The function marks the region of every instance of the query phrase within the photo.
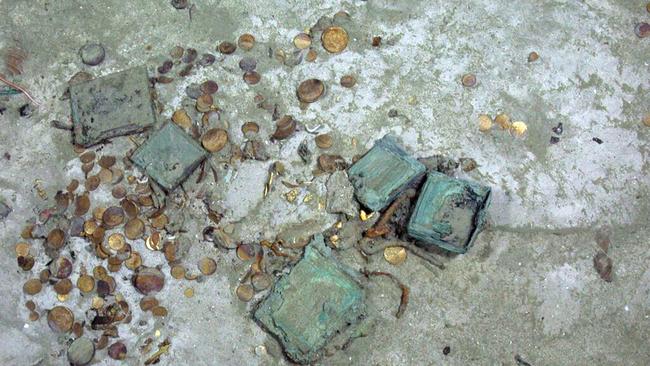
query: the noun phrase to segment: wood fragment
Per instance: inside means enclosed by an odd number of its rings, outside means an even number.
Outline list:
[[[159,347],[158,351],[157,351],[145,361],[144,365],[149,365],[154,364],[160,361],[160,358],[163,354],[168,353],[169,349],[171,345],[169,340],[165,338],[165,341],[160,344]]]
[[[374,276],[384,276],[389,278],[400,287],[402,293],[400,300],[400,304],[396,313],[396,318],[400,318],[406,310],[409,300],[410,288],[405,285],[391,273],[380,271],[369,271],[365,269],[361,269],[361,273],[367,277]]]
[[[518,354],[517,353],[514,357],[515,361],[516,361],[518,366],[532,366],[531,364],[526,361]]]
[[[23,63],[27,58],[27,52],[19,47],[10,47],[6,50],[5,59],[5,65],[10,74],[14,76],[23,74]]]
[[[397,210],[405,200],[415,197],[416,193],[414,189],[408,189],[397,198],[386,210],[374,226],[366,231],[365,236],[370,238],[374,238],[386,235],[391,231],[388,225],[390,220]]]

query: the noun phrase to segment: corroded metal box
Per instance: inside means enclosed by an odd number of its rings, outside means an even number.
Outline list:
[[[159,130],[154,132],[131,156],[131,160],[149,176],[167,191],[172,191],[190,175],[207,156],[208,152],[201,147],[195,140],[174,123],[167,123]]]
[[[144,66],[137,67],[87,81],[70,85],[71,114],[73,125],[73,143],[85,146],[91,146],[111,138],[141,132],[153,126],[156,122],[156,115],[152,99],[147,70]]]
[[[356,274],[336,261],[329,248],[325,246],[322,234],[318,234],[306,248],[303,258],[285,275],[277,282],[271,292],[257,307],[254,317],[260,325],[279,340],[288,356],[294,361],[303,364],[311,363],[322,357],[322,351],[332,338],[353,328],[364,315],[365,308],[364,301],[365,295]]]
[[[393,135],[386,135],[375,143],[375,145],[348,170],[350,180],[355,188],[355,195],[362,204],[373,211],[380,211],[390,204],[399,194],[407,188],[409,184],[425,173],[425,166],[408,154]]]
[[[408,234],[425,245],[435,245],[450,251],[458,253],[464,253],[470,248],[479,232],[483,229],[486,221],[487,210],[491,199],[491,188],[474,182],[453,178],[438,172],[430,172],[422,189],[408,225]]]

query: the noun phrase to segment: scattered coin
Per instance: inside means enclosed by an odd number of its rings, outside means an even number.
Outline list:
[[[156,229],[162,229],[167,225],[169,221],[168,216],[163,213],[161,213],[151,218],[150,219],[151,226]]]
[[[255,38],[253,35],[246,33],[247,34],[243,34],[239,37],[238,42],[239,47],[247,51],[252,49],[254,46],[255,42]]]
[[[239,65],[240,69],[246,72],[251,72],[255,70],[257,65],[257,61],[253,58],[249,57],[245,57],[240,60]]]
[[[349,39],[346,31],[342,27],[336,26],[331,26],[324,30],[321,36],[321,41],[323,46],[328,52],[333,53],[339,53],[343,51],[347,47]]]
[[[250,138],[259,132],[259,126],[257,123],[253,122],[247,122],[242,125],[241,130],[244,135],[246,138]]]
[[[35,278],[26,281],[23,286],[23,292],[28,295],[34,295],[40,292],[42,288],[42,284],[40,280]]]
[[[173,265],[170,270],[170,272],[171,276],[175,279],[183,279],[185,275],[186,271],[185,267],[181,265]]]
[[[225,41],[220,43],[217,49],[217,50],[223,54],[230,54],[234,53],[236,49],[236,45],[234,43]]]
[[[499,125],[501,128],[506,130],[510,129],[510,128],[512,124],[511,119],[508,114],[503,113],[499,113],[495,118],[495,123]]]
[[[256,251],[254,247],[252,245],[245,243],[239,244],[236,251],[237,257],[243,261],[248,261],[252,259],[256,255]]]
[[[167,309],[163,306],[159,306],[161,305],[157,306],[156,306],[151,310],[153,315],[159,317],[165,317],[169,314],[168,313]]]
[[[15,245],[15,252],[17,257],[30,255],[29,254],[29,253],[31,246],[29,243],[23,242],[21,242]]]
[[[143,311],[147,311],[151,310],[160,304],[159,303],[159,302],[155,297],[151,296],[144,296],[140,301],[140,307]]]
[[[117,226],[123,223],[124,219],[124,211],[121,207],[115,206],[107,208],[104,212],[102,216],[102,221],[104,225],[108,228],[112,228]]]
[[[524,137],[527,131],[527,126],[524,122],[520,121],[515,121],[517,122],[513,122],[510,131],[517,137]]]
[[[345,76],[341,77],[340,82],[341,86],[348,88],[350,88],[354,87],[355,84],[356,86],[356,78],[352,75],[343,75]]]
[[[71,365],[75,366],[79,366],[88,365],[92,360],[94,356],[95,352],[95,346],[93,342],[87,338],[81,337],[76,339],[72,342],[68,348],[67,353],[67,358]]]
[[[192,122],[191,118],[187,112],[183,109],[180,109],[175,111],[172,115],[172,121],[178,125],[186,129],[190,129],[192,126]]]
[[[305,33],[300,33],[294,37],[293,42],[294,46],[299,49],[305,49],[311,46],[311,36]]]
[[[342,156],[339,155],[323,154],[319,156],[318,161],[319,168],[323,171],[327,173],[332,173],[338,170],[342,170],[346,169],[348,165]]]
[[[184,63],[189,64],[194,62],[198,56],[198,53],[196,49],[192,48],[187,48],[181,60]]]
[[[650,24],[649,24],[645,22],[640,22],[642,23],[638,23],[635,27],[635,34],[640,38],[645,38],[650,36]]]
[[[125,186],[119,185],[114,187],[113,188],[111,192],[112,196],[117,199],[121,199],[125,197],[127,193]]]
[[[104,61],[105,55],[105,51],[104,47],[100,44],[96,43],[88,43],[80,48],[79,53],[83,63],[90,66],[94,66],[98,65]]]
[[[647,114],[643,119],[643,124],[648,127],[650,127],[650,114]]]
[[[462,76],[461,81],[462,85],[465,87],[471,87],[469,88],[476,86],[477,82],[477,79],[475,75],[473,74],[466,74]]]
[[[93,277],[89,275],[80,275],[77,281],[77,286],[81,292],[85,293],[89,293],[94,290],[95,285],[95,281]]]
[[[492,123],[492,118],[488,115],[484,114],[480,114],[478,119],[479,121],[479,131],[483,132],[487,132],[491,130],[493,122]]]
[[[272,137],[277,140],[281,140],[285,139],[289,137],[294,133],[297,126],[296,122],[291,115],[285,115],[276,122],[276,129]]]
[[[74,316],[71,310],[64,306],[56,306],[48,311],[47,319],[49,327],[55,332],[69,332],[72,328],[74,321]]]
[[[72,263],[69,259],[63,256],[61,256],[53,260],[50,264],[50,270],[53,276],[57,278],[61,279],[69,277],[72,272],[73,268]]]
[[[62,230],[57,228],[50,231],[48,235],[46,240],[46,244],[49,248],[54,249],[59,249],[64,246],[65,238],[65,234]]]
[[[300,83],[297,90],[297,94],[298,98],[301,102],[308,103],[312,103],[319,99],[323,94],[325,90],[324,84],[321,80],[317,79],[309,79]]]
[[[65,278],[60,280],[54,284],[53,288],[56,293],[60,295],[65,295],[69,294],[72,290],[73,286],[72,282],[69,278]]]
[[[217,267],[217,263],[213,259],[208,257],[205,257],[200,260],[198,265],[199,269],[202,274],[207,276],[211,275],[215,273]]]
[[[326,149],[330,148],[333,144],[333,140],[330,134],[320,134],[315,137],[315,142],[318,147],[322,149]]]
[[[197,111],[204,113],[209,111],[212,109],[213,103],[213,97],[209,94],[202,94],[202,95],[198,97],[196,103],[196,107]]]
[[[186,288],[184,291],[184,296],[188,298],[190,298],[194,296],[194,289],[192,288]]]
[[[122,251],[125,247],[126,243],[125,238],[122,234],[118,233],[112,233],[108,238],[108,243],[110,248],[115,251]]]
[[[132,280],[133,284],[139,292],[145,295],[158,292],[163,288],[165,280],[164,275],[161,271],[156,268],[150,267],[145,268],[141,269],[138,273],[133,276]]]
[[[213,94],[217,92],[219,88],[218,84],[214,81],[212,80],[208,80],[204,82],[203,82],[200,87],[201,91],[205,94]]]
[[[241,302],[249,302],[253,297],[255,292],[252,286],[248,284],[241,284],[237,287],[236,292],[237,296]]]
[[[130,220],[126,223],[124,227],[124,231],[125,235],[128,239],[133,240],[141,238],[144,233],[145,225],[143,221],[136,217],[136,218]]]
[[[133,251],[124,263],[127,268],[131,270],[135,270],[139,268],[142,264],[142,259],[140,253],[136,251]]]
[[[261,75],[258,72],[254,71],[248,71],[250,72],[245,72],[243,76],[243,80],[248,84],[250,85],[254,85],[258,84],[261,79]]]
[[[265,290],[271,286],[272,285],[272,281],[271,276],[265,273],[257,273],[251,277],[251,283],[255,291],[261,291]]]
[[[127,348],[125,344],[119,341],[114,343],[108,347],[108,353],[109,357],[115,360],[123,360],[126,358],[127,352]]]
[[[530,54],[528,56],[528,61],[529,63],[537,61],[539,59],[539,55],[538,53],[533,51],[534,52],[530,52]]]
[[[201,142],[204,148],[210,152],[217,152],[223,149],[228,142],[228,135],[226,130],[217,128],[215,128],[207,131],[201,138]]]
[[[405,261],[407,257],[407,253],[405,248],[400,246],[391,246],[384,249],[384,257],[387,262],[393,265],[397,265],[401,264]]]
[[[314,62],[317,58],[317,53],[314,49],[310,49],[306,55],[305,58],[306,61],[310,62]]]

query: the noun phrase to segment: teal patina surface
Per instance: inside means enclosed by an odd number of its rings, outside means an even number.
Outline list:
[[[114,137],[141,132],[153,126],[156,122],[156,115],[152,101],[147,70],[144,66],[140,66],[91,80],[70,85],[71,114],[73,125],[73,135],[74,143],[85,146],[90,146]]]
[[[135,151],[131,158],[133,162],[167,191],[171,191],[186,179],[207,156],[208,152],[178,126],[173,123],[167,123],[159,130],[153,133],[146,142]]]
[[[407,186],[425,172],[425,166],[408,154],[393,135],[385,135],[358,161],[349,169],[348,173],[355,190],[356,197],[366,207],[374,211],[380,211],[393,201]]]
[[[269,332],[279,340],[288,356],[293,360],[300,363],[311,363],[321,357],[321,351],[334,336],[355,325],[364,314],[364,292],[356,278],[356,274],[337,262],[332,256],[331,251],[324,243],[322,234],[318,234],[306,248],[303,258],[284,276],[278,281],[269,296],[261,302],[254,314],[255,319]]]
[[[465,253],[471,246],[474,240],[485,224],[487,211],[491,196],[491,188],[469,181],[453,178],[438,172],[430,172],[424,185],[408,225],[408,234],[412,237],[427,245],[436,245],[447,250],[458,253]]]

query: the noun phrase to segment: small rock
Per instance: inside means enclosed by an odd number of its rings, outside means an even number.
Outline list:
[[[390,109],[388,113],[388,117],[390,118],[394,118],[398,116],[399,115],[397,110],[395,109]]]
[[[550,139],[550,144],[552,145],[557,144],[560,140],[560,138],[556,136],[551,136]]]
[[[464,172],[469,172],[475,169],[476,169],[477,165],[476,161],[474,159],[470,158],[460,158],[459,160],[461,168]]]
[[[95,347],[92,341],[85,337],[81,337],[73,341],[68,348],[67,354],[68,360],[72,365],[76,366],[80,366],[89,364],[93,358],[95,351]]]
[[[354,188],[350,182],[345,171],[335,171],[329,178],[326,183],[327,193],[326,200],[327,198],[326,209],[329,213],[335,214],[342,213],[350,217],[355,217],[359,211],[359,207],[357,202],[354,198]]]
[[[612,277],[613,263],[611,258],[605,253],[601,251],[596,254],[593,260],[594,266],[601,278],[607,282],[612,282]]]
[[[94,66],[98,65],[102,63],[105,57],[105,51],[104,47],[100,44],[96,43],[88,43],[80,48],[79,53],[83,63],[90,66]]]
[[[531,63],[537,61],[539,58],[539,54],[537,52],[533,51],[528,56],[528,62]]]
[[[19,108],[19,113],[21,117],[27,117],[31,116],[34,110],[34,108],[30,105],[32,104],[25,104]]]
[[[171,5],[176,9],[181,10],[187,8],[188,4],[188,0],[171,0]]]
[[[310,150],[309,149],[307,140],[303,140],[298,147],[298,154],[301,159],[304,163],[308,164],[311,162],[311,158],[312,154]]]
[[[560,121],[557,126],[552,128],[552,130],[555,134],[560,135],[563,133],[563,125]]]

